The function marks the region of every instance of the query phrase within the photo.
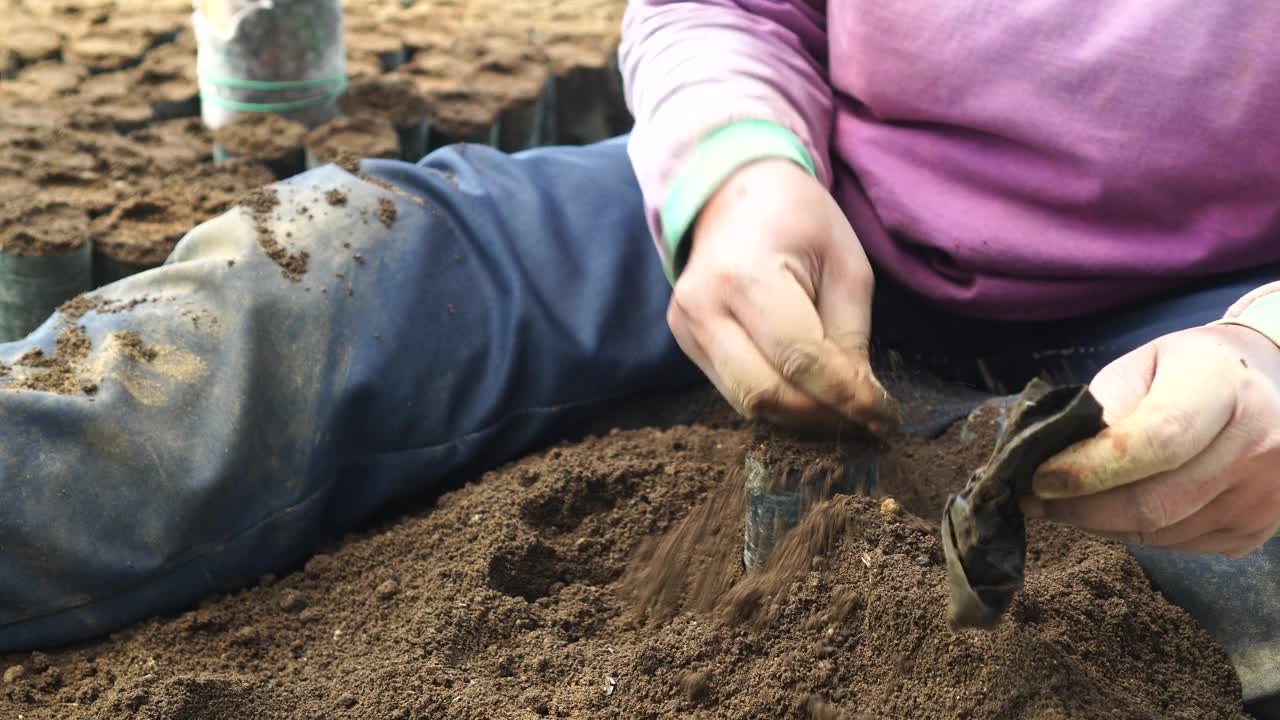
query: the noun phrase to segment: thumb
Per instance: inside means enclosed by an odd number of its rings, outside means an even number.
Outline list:
[[[1155,342],[1103,370],[1096,383],[1108,415],[1118,410],[1127,412],[1122,417],[1112,418],[1108,428],[1098,435],[1073,446],[1043,464],[1033,476],[1033,488],[1039,498],[1052,499],[1095,494],[1180,467],[1208,446],[1230,419],[1234,404],[1233,396],[1203,379],[1204,367],[1200,357],[1189,348],[1170,347],[1162,354]]]
[[[1102,406],[1106,425],[1113,425],[1134,412],[1149,392],[1156,370],[1156,347],[1154,343],[1150,343],[1117,359],[1102,369],[1090,383],[1090,391]]]

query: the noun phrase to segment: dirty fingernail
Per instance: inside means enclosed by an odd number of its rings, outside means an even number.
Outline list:
[[[1042,519],[1046,515],[1044,503],[1036,498],[1026,497],[1021,500],[1021,505],[1023,513],[1028,519]]]

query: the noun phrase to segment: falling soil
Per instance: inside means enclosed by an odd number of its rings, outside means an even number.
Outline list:
[[[279,198],[274,188],[266,187],[252,191],[239,203],[249,214],[255,225],[258,242],[264,253],[281,268],[282,276],[296,283],[306,274],[309,254],[304,251],[290,254],[275,237],[273,214],[279,204]]]
[[[742,462],[754,432],[694,426],[615,433],[548,450],[492,472],[390,527],[354,536],[314,557],[301,569],[170,618],[151,620],[97,643],[64,651],[5,657],[0,667],[18,668],[0,690],[0,715],[51,718],[378,718],[705,718],[986,719],[1049,718],[1244,720],[1239,685],[1224,655],[1187,614],[1162,599],[1124,549],[1059,526],[1032,523],[1029,577],[1006,622],[993,631],[952,633],[945,625],[946,586],[937,534],[904,503],[840,495],[820,504],[782,541],[765,572],[745,577],[741,570]],[[898,458],[900,468],[937,492],[958,487],[954,471],[929,462],[920,450]],[[638,613],[636,589],[664,587],[675,609],[663,619]],[[634,568],[655,568],[654,543],[677,569],[654,585]],[[956,440],[942,440],[936,456],[965,451]]]
[[[232,155],[266,162],[282,160],[302,150],[307,130],[303,124],[272,114],[246,114],[214,132],[214,140]]]
[[[399,139],[394,126],[384,118],[369,116],[335,118],[308,133],[305,140],[305,148],[320,164],[331,163],[345,152],[364,158],[379,158],[394,159],[399,157]]]
[[[69,254],[79,249],[89,238],[89,217],[83,209],[61,202],[47,202],[26,200],[0,208],[0,251],[25,256],[48,256]]]
[[[325,192],[325,198],[329,205],[337,207],[341,207],[346,205],[348,200],[346,194],[336,189],[331,189]]]

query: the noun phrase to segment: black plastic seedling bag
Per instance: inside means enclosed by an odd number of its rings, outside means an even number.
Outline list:
[[[1017,591],[1023,587],[1026,549],[1025,523],[1018,499],[1029,492],[1033,472],[1046,460],[1075,443],[1093,436],[1103,429],[1102,408],[1085,385],[1054,387],[1038,379],[1029,382],[1012,409],[1006,431],[997,443],[989,460],[974,472],[960,494],[949,497],[944,511],[942,532],[950,592],[948,620],[952,627],[990,627],[997,624]]]

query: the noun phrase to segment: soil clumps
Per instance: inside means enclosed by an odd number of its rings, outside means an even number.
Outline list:
[[[279,196],[272,187],[264,187],[251,192],[240,201],[240,206],[249,214],[255,225],[259,245],[263,251],[281,270],[283,276],[292,281],[297,282],[306,274],[309,254],[304,251],[291,254],[275,237],[273,215],[279,204]]]
[[[508,465],[440,498],[436,506],[380,530],[356,535],[309,560],[302,569],[173,617],[156,619],[84,648],[0,658],[0,667],[23,667],[13,682],[0,686],[0,713],[56,718],[188,717],[473,719],[549,717],[674,719],[759,717],[1012,720],[1016,718],[1243,720],[1238,683],[1223,653],[1188,616],[1154,590],[1124,548],[1057,526],[1032,522],[1029,577],[1006,622],[991,632],[951,632],[944,621],[947,595],[941,549],[933,525],[885,498],[839,495],[819,503],[779,545],[765,573],[747,576],[741,570],[741,469],[754,432],[694,426],[615,433],[557,447]],[[636,549],[654,537],[678,560],[701,557],[693,572],[664,579],[674,607],[664,618],[636,613],[629,562],[644,562]],[[955,490],[957,477],[919,450],[896,465],[934,493]],[[964,451],[953,441],[940,441],[938,455]],[[685,531],[690,525],[721,529],[711,534]]]

